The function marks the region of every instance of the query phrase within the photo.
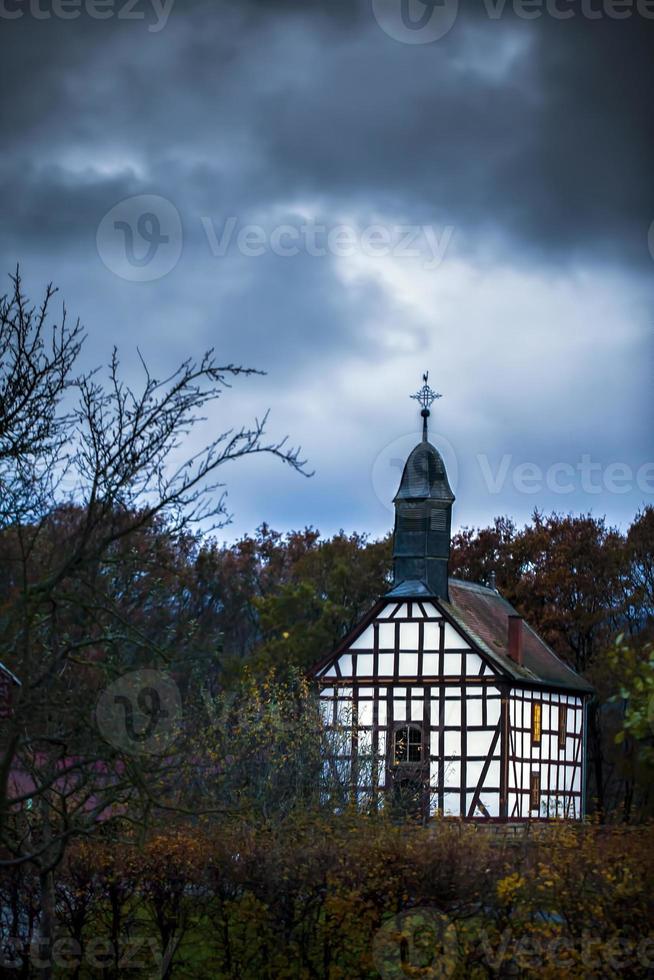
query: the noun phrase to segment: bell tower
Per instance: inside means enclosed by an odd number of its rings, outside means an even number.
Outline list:
[[[431,405],[440,395],[428,386],[428,372],[423,375],[423,387],[411,397],[419,401],[423,421],[422,440],[412,451],[406,462],[398,491],[394,499],[395,515],[393,554],[394,587],[406,582],[422,582],[434,596],[448,600],[448,568],[450,552],[451,520],[452,505],[455,499],[449,484],[443,460],[439,452],[428,440],[428,421]]]

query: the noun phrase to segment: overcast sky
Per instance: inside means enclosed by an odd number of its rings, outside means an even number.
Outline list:
[[[208,432],[246,421],[270,408],[270,432],[301,444],[315,475],[307,481],[271,460],[249,460],[225,473],[234,522],[223,534],[230,539],[266,521],[280,530],[312,524],[328,534],[341,528],[382,534],[392,526],[391,502],[406,455],[419,436],[418,407],[411,399],[425,369],[442,397],[433,407],[431,439],[442,450],[456,495],[454,525],[482,525],[500,513],[525,521],[533,509],[596,513],[625,527],[639,507],[654,502],[653,400],[654,172],[652,119],[654,7],[612,7],[609,0],[521,8],[512,0],[456,6],[455,0],[425,7],[421,0],[181,2],[62,0],[3,0],[0,25],[3,118],[1,267],[7,273],[19,262],[34,299],[50,279],[88,330],[87,364],[106,363],[115,342],[128,376],[138,372],[137,345],[155,372],[169,371],[182,359],[214,345],[220,360],[262,368],[267,376],[237,383],[209,421]]]

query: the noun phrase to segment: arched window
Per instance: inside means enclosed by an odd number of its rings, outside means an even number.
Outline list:
[[[394,740],[394,761],[396,765],[404,763],[420,763],[422,760],[422,733],[420,727],[416,725],[408,725],[396,729]]]

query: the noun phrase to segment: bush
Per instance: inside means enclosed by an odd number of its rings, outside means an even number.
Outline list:
[[[386,819],[348,813],[329,820],[308,815],[279,826],[233,824],[163,830],[143,844],[90,842],[76,844],[61,872],[57,889],[59,932],[53,958],[61,975],[118,977],[127,972],[136,976],[241,978],[321,978],[339,980],[451,977],[651,977],[654,956],[651,932],[653,863],[649,828],[607,828],[558,824],[527,829],[514,837],[487,828],[440,820],[427,827],[394,824]],[[9,908],[20,894],[24,922],[33,930],[38,910],[33,907],[28,881],[21,890],[15,878],[3,884],[2,905]]]

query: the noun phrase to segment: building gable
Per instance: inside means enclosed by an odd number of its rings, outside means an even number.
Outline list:
[[[316,667],[314,674],[322,680],[366,680],[418,682],[442,677],[493,677],[501,673],[470,639],[462,628],[454,623],[444,612],[436,599],[419,597],[410,599],[386,598],[376,605],[370,613],[342,643],[335,653]]]

